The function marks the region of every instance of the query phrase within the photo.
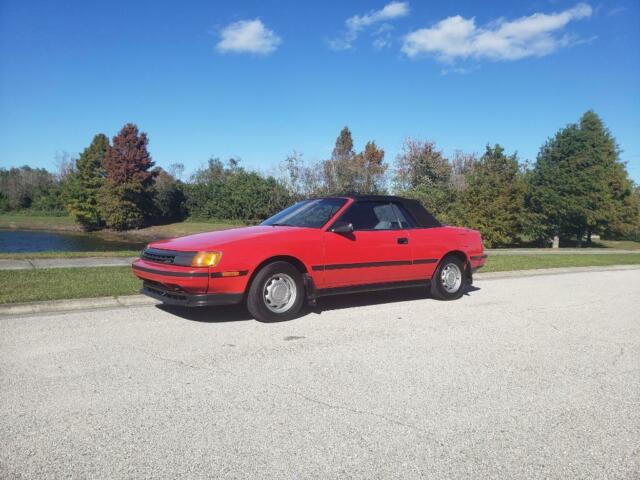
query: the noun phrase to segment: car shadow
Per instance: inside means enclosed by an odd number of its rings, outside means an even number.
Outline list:
[[[248,312],[243,304],[236,305],[209,307],[183,307],[163,304],[159,304],[155,307],[170,314],[186,320],[209,323],[220,323],[253,320],[253,318]]]
[[[317,305],[307,307],[308,312],[321,315],[323,311],[342,310],[366,306],[381,305],[391,303],[398,303],[432,298],[428,289],[419,287],[394,290],[386,290],[374,292],[368,292],[331,296],[318,299]],[[468,286],[465,291],[464,295],[467,296],[480,289],[474,286]]]
[[[405,302],[431,298],[427,288],[416,288],[357,293],[325,297],[319,298],[314,306],[309,305],[305,306],[296,318],[300,318],[309,315],[320,315],[325,311],[342,310],[366,306]],[[161,304],[157,304],[156,308],[182,319],[198,322],[209,323],[222,323],[254,320],[243,304],[238,305],[211,307],[200,307],[190,308]],[[464,296],[468,296],[480,288],[473,286],[467,286]]]

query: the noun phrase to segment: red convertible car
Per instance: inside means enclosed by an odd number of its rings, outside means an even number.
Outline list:
[[[472,273],[486,262],[480,232],[471,229],[443,226],[417,201],[391,196],[345,196],[304,200],[282,211],[256,226],[205,233],[151,243],[143,251],[140,258],[133,263],[133,273],[144,281],[142,292],[167,304],[188,306],[223,305],[245,302],[250,313],[258,320],[274,321],[292,318],[299,312],[305,300],[313,304],[318,297],[343,293],[415,286],[429,287],[433,297],[447,300],[459,298],[472,279]]]

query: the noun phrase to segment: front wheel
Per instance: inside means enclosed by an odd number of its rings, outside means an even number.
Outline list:
[[[463,261],[457,256],[450,255],[444,258],[440,263],[431,280],[431,293],[433,297],[443,300],[452,300],[460,298],[463,295],[466,284],[465,265]]]
[[[256,275],[251,283],[247,297],[247,307],[252,316],[259,321],[272,322],[292,319],[298,314],[302,307],[304,299],[304,283],[301,275],[297,268],[287,262],[274,262],[263,267]]]

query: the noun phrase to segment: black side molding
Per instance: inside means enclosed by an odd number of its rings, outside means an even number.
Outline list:
[[[394,266],[402,266],[424,264],[437,263],[438,259],[417,259],[413,260],[382,261],[378,262],[353,263],[345,264],[333,264],[312,266],[312,271],[320,271],[344,269],[381,267]]]
[[[352,293],[367,292],[405,288],[422,288],[430,286],[430,281],[426,280],[412,280],[410,281],[387,282],[383,283],[365,284],[353,286],[331,288],[314,290],[312,297],[319,297],[344,294]]]

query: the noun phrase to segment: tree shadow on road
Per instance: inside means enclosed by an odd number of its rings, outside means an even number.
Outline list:
[[[405,302],[431,298],[426,288],[404,289],[357,293],[319,298],[315,306],[305,306],[296,319],[309,315],[320,315],[324,312],[335,310],[343,310],[366,306]],[[254,320],[243,304],[238,305],[211,307],[200,307],[190,308],[159,304],[157,308],[177,317],[187,320],[208,323],[221,323]],[[465,297],[480,289],[474,286],[468,286],[465,292]]]

